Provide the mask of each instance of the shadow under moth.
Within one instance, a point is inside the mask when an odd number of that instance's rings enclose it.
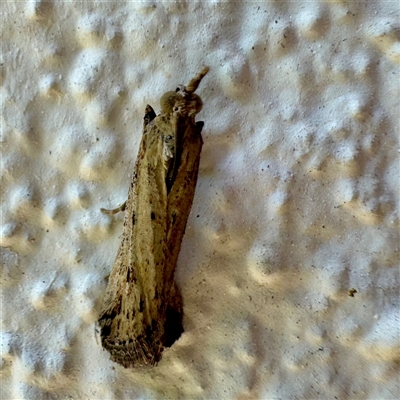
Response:
[[[143,127],[143,134],[130,188],[127,201],[115,210],[101,210],[109,214],[125,211],[124,224],[121,243],[109,279],[99,320],[102,347],[109,351],[111,360],[129,368],[155,365],[161,358],[163,349],[170,346],[179,338],[183,331],[182,320],[183,312],[181,292],[173,279],[183,236],[193,200],[197,179],[202,143],[201,132],[204,122],[195,122],[195,117],[202,107],[202,99],[194,92],[210,68],[206,67],[186,85],[179,85],[175,91],[165,93],[161,98],[161,114],[156,115],[151,105],[146,105]]]

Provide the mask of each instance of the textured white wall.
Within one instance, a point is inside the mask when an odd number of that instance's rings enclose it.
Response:
[[[2,360],[2,399],[134,399],[138,398],[207,399],[394,399],[400,397],[398,376],[399,324],[399,165],[398,161],[400,30],[398,1],[351,2],[283,1],[259,2],[30,2],[2,2],[1,164]],[[123,215],[111,218],[100,213],[99,207],[112,208],[125,201],[140,139],[144,107],[148,103],[158,110],[159,96],[185,82],[207,64],[212,68],[197,92],[203,97],[204,145],[197,189],[176,275],[184,297],[185,333],[164,355],[156,369],[140,372],[126,370],[110,361],[96,339],[94,326],[118,245]]]

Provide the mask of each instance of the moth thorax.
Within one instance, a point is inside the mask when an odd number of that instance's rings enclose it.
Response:
[[[163,94],[163,95],[160,100],[161,111],[163,114],[167,114],[172,112],[175,104],[178,99],[179,95],[174,91],[170,91]]]

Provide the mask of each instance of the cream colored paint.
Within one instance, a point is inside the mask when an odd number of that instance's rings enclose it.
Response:
[[[145,398],[218,399],[399,399],[399,170],[398,147],[399,119],[399,2],[151,2],[2,2],[1,167],[1,224],[2,302],[1,306],[2,394],[3,399],[141,399]],[[185,333],[164,355],[157,368],[135,373],[111,362],[95,334],[95,326],[122,229],[122,216],[111,218],[100,213],[100,207],[113,208],[125,201],[142,131],[143,111],[148,102],[158,111],[160,95],[193,76],[205,64],[212,68],[200,92],[205,105],[198,119],[205,121],[203,150],[195,199],[178,263],[177,278],[184,297]]]

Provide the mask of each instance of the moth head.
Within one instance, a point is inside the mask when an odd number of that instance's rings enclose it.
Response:
[[[203,103],[201,99],[197,94],[191,93],[187,93],[185,86],[181,85],[174,91],[167,92],[160,98],[161,112],[167,114],[174,112],[181,112],[182,114],[186,114],[190,116],[194,116],[201,111]]]
[[[201,99],[198,95],[194,94],[204,76],[208,73],[209,67],[205,66],[193,79],[189,81],[188,85],[179,85],[174,92],[168,92],[163,95],[160,100],[162,113],[166,113],[179,112],[184,115],[191,117],[193,117],[201,111],[203,103]]]
[[[201,99],[197,94],[191,93],[185,98],[185,108],[188,115],[193,117],[201,111],[203,104],[202,100]]]

